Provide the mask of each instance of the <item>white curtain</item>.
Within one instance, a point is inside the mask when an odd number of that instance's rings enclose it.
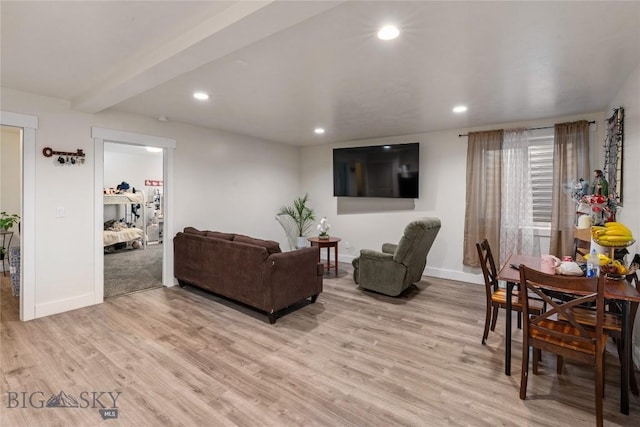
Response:
[[[500,265],[504,265],[511,254],[520,254],[537,256],[541,253],[534,237],[533,220],[533,196],[530,181],[529,147],[528,132],[523,129],[504,130],[502,154],[501,180],[502,184],[500,234]]]

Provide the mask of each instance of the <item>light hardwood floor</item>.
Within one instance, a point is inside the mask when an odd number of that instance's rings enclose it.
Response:
[[[568,361],[564,375],[556,376],[554,356],[543,355],[540,375],[530,377],[527,401],[518,399],[522,331],[514,330],[512,377],[503,375],[503,312],[495,333],[490,333],[486,346],[481,345],[484,310],[484,293],[482,286],[425,277],[405,298],[391,298],[358,289],[352,281],[350,266],[342,263],[339,279],[325,274],[324,289],[317,302],[285,315],[271,326],[264,316],[188,288],[155,289],[112,299],[103,304],[24,323],[18,321],[17,302],[11,295],[8,278],[1,279],[1,384],[0,426],[92,426],[101,425],[146,426],[429,426],[452,425],[495,426],[560,426],[595,424],[593,372]],[[8,392],[31,393],[41,391],[45,399],[62,391],[79,399],[83,392],[121,392],[117,401],[118,419],[103,421],[96,408],[29,408],[9,408]],[[640,399],[632,394],[629,417],[619,413],[619,365],[613,345],[607,351],[604,415],[606,425],[640,426]],[[98,400],[108,407],[112,406],[106,394]]]

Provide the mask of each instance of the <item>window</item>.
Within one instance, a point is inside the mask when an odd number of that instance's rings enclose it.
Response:
[[[552,203],[552,194],[554,139],[553,134],[542,136],[535,136],[530,139],[529,153],[530,173],[533,201],[532,205],[533,209],[533,220],[536,225],[549,225],[551,221]]]

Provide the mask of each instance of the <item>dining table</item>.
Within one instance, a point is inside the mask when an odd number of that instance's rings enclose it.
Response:
[[[634,319],[630,319],[631,305],[640,303],[640,292],[625,280],[613,279],[608,278],[605,282],[604,295],[605,299],[612,299],[620,302],[622,307],[622,333],[623,341],[622,346],[620,412],[629,415],[629,382],[632,365],[632,331]],[[542,260],[540,256],[513,254],[502,267],[497,276],[497,280],[506,282],[506,327],[505,350],[505,374],[510,376],[511,366],[512,298],[513,288],[520,283],[519,266],[524,265],[532,269],[542,271]]]

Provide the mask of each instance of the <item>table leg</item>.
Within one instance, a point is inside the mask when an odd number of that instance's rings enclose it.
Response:
[[[506,298],[506,324],[505,347],[505,375],[510,376],[511,366],[511,337],[512,321],[511,317],[512,309],[512,295],[513,283],[507,281],[506,285],[506,289],[507,293]]]
[[[338,244],[336,243],[334,252],[335,260],[335,272],[336,278],[338,275]]]
[[[331,273],[330,272],[330,247],[328,246],[326,247],[327,253],[327,272]]]
[[[623,301],[622,304],[623,331],[622,330],[623,338],[623,353],[621,371],[621,385],[620,408],[621,413],[629,416],[629,383],[631,363],[631,332],[629,311],[630,301]]]

